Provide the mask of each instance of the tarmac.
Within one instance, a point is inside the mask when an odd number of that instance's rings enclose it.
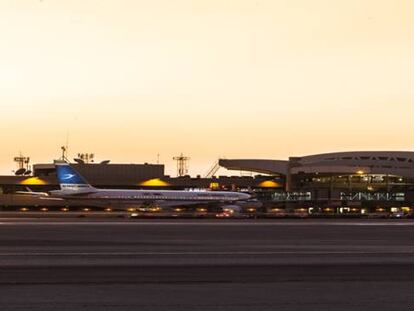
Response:
[[[414,303],[414,220],[261,220],[173,220],[93,219],[46,219],[0,218],[0,310],[255,310],[407,310],[411,310]]]

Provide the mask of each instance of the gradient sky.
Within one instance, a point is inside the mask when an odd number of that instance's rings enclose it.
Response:
[[[34,162],[47,162],[58,157],[68,132],[71,157],[79,152],[95,152],[99,160],[110,159],[114,162],[156,162],[158,152],[161,161],[167,165],[167,173],[175,174],[175,167],[171,157],[182,152],[191,157],[190,170],[192,174],[204,173],[219,156],[230,158],[281,158],[341,150],[412,150],[414,127],[414,2],[409,0],[191,0],[69,0],[1,0],[0,5],[0,173],[9,173],[15,166],[11,159],[20,151],[31,156]]]

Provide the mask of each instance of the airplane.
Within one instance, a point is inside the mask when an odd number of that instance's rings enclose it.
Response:
[[[252,195],[237,192],[217,191],[194,191],[172,190],[142,190],[120,189],[103,189],[92,187],[68,162],[57,160],[54,163],[56,168],[57,176],[60,186],[60,190],[54,190],[49,192],[49,197],[54,198],[71,201],[78,200],[83,202],[98,203],[108,206],[115,206],[119,208],[127,208],[147,205],[155,205],[161,207],[166,207],[218,203],[233,205],[237,202],[248,201]]]

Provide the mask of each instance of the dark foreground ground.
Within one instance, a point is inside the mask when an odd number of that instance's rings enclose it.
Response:
[[[406,220],[386,221],[352,220],[344,221],[330,220],[222,221],[212,220],[204,221],[184,220],[148,221],[136,220],[95,221],[90,219],[21,220],[0,218],[0,310],[252,310],[414,310],[414,222]]]

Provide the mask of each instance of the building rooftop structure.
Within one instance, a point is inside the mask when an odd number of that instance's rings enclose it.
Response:
[[[371,174],[381,174],[396,175],[409,178],[414,178],[414,152],[401,151],[360,151],[356,152],[344,152],[330,153],[298,157],[290,157],[289,160],[264,160],[242,159],[223,159],[219,160],[220,166],[233,170],[247,171],[286,176],[290,174],[307,173],[327,173],[350,174],[362,171]]]
[[[287,160],[221,159],[218,164],[227,169],[254,172],[260,172],[280,176],[284,183],[284,193],[275,193],[275,197],[285,200],[298,201],[308,201],[309,205],[345,206],[356,203],[366,205],[384,204],[381,200],[390,205],[403,204],[414,205],[414,152],[402,151],[357,151],[353,152],[341,152],[321,154],[298,157],[291,157]]]

